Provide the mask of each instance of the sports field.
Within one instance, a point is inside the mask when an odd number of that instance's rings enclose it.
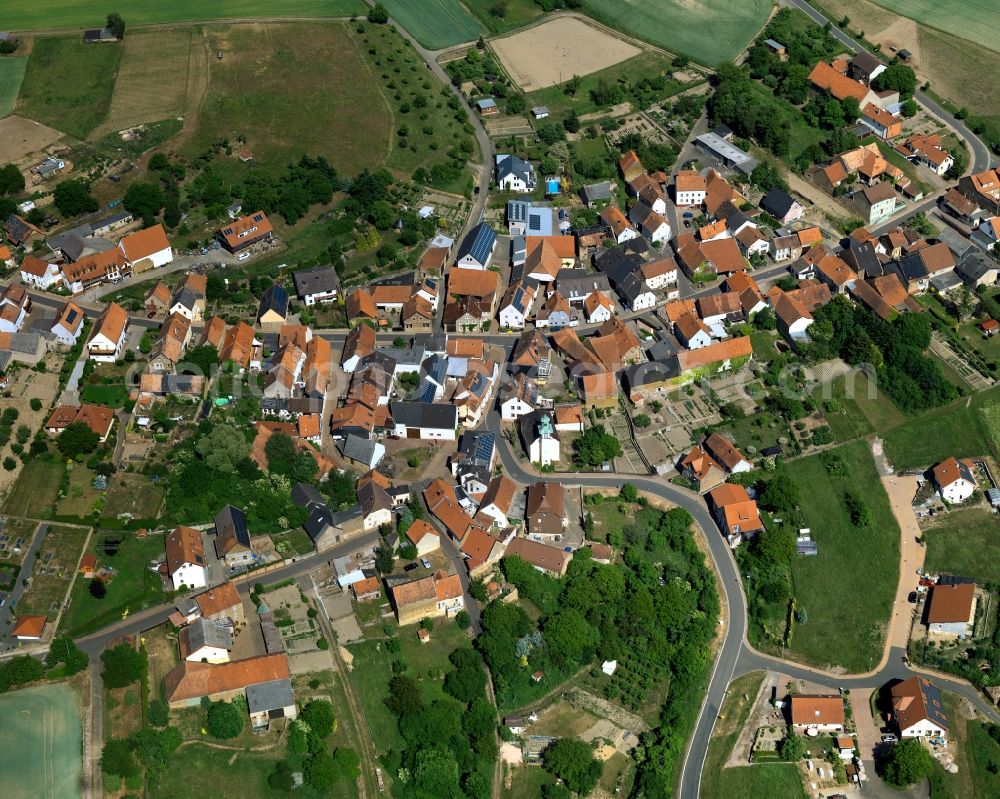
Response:
[[[432,50],[440,49],[476,40],[482,31],[479,21],[457,0],[422,0],[418,3],[408,0],[381,0],[391,16],[416,38],[425,47]]]
[[[127,25],[134,25],[222,19],[293,17],[336,17],[362,13],[365,6],[362,0],[213,0],[209,2],[202,0],[131,0],[119,9]],[[33,0],[5,0],[0,5],[0,30],[22,31],[93,27],[103,25],[107,14],[115,9],[94,3],[90,0],[50,0],[44,3]]]
[[[379,87],[356,41],[343,24],[290,23],[269,25],[216,26],[208,31],[210,52],[223,51],[223,61],[211,60],[209,91],[202,105],[196,132],[188,147],[193,156],[220,140],[244,138],[256,161],[278,168],[306,154],[327,157],[334,166],[350,174],[385,163],[389,153],[391,115]]]
[[[7,799],[78,799],[81,795],[82,749],[81,716],[75,693],[65,685],[50,685],[12,692],[0,696],[0,717],[4,720],[0,727],[0,795]]]
[[[997,36],[998,26],[997,12],[998,8],[996,0],[874,0],[875,3],[900,15],[982,45],[995,51],[1000,51],[1000,41]]]
[[[771,10],[771,0],[583,0],[583,11],[603,23],[676,53],[682,53],[710,66],[732,59],[741,52],[763,27]]]
[[[108,112],[122,50],[120,44],[84,45],[78,35],[39,37],[34,42],[17,106],[18,114],[44,123],[78,138],[83,139],[104,120]]]
[[[17,98],[24,76],[28,61],[28,57],[5,57],[0,59],[0,117],[4,117],[12,113],[16,103]]]

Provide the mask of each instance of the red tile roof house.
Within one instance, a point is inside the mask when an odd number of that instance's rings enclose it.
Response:
[[[572,553],[525,538],[517,537],[508,544],[505,557],[517,556],[537,569],[556,577],[565,575],[569,562],[573,558]]]
[[[751,538],[764,529],[756,502],[750,498],[745,488],[736,484],[726,483],[712,490],[708,495],[709,505],[716,521],[731,547],[735,548],[745,539]]]
[[[930,634],[961,636],[971,635],[975,618],[976,604],[975,583],[964,583],[955,585],[936,585],[931,588],[924,619]]]
[[[843,698],[837,695],[811,695],[803,694],[791,696],[788,703],[790,718],[793,728],[800,732],[813,729],[819,732],[843,732],[845,720],[844,703]]]
[[[950,503],[960,503],[972,496],[977,486],[973,462],[969,460],[961,460],[951,457],[933,467],[932,472],[932,477],[943,499]]]

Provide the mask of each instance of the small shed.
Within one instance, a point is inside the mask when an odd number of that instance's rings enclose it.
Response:
[[[531,109],[534,119],[539,120],[543,119],[548,117],[550,112],[547,106],[536,106]]]
[[[986,495],[991,507],[997,508],[1000,507],[1000,489],[994,488],[987,489]]]
[[[609,676],[613,676],[617,668],[617,660],[612,660],[610,661],[604,661],[602,665],[602,670],[605,674]]]
[[[765,40],[765,44],[770,51],[782,58],[784,58],[786,54],[786,49],[784,45],[773,39],[769,38]]]
[[[903,61],[908,61],[912,57],[912,53],[906,49],[901,49],[898,53],[899,59]]]
[[[990,318],[978,324],[978,326],[982,333],[987,337],[993,337],[1000,329],[1000,322],[994,319]]]
[[[482,116],[496,115],[496,114],[500,113],[495,101],[491,98],[484,98],[475,102],[478,113]]]

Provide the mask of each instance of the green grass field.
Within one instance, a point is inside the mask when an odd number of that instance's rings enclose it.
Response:
[[[418,4],[408,0],[383,0],[383,4],[391,16],[416,38],[425,48],[436,50],[476,40],[483,30],[478,21],[458,0],[422,0]]]
[[[760,797],[771,797],[775,799],[805,799],[806,795],[797,768],[791,764],[767,764],[725,769],[719,775],[717,792],[713,795],[727,799],[760,799]]]
[[[132,0],[120,9],[127,25],[136,25],[220,19],[291,17],[327,17],[348,16],[361,13],[365,7],[362,0],[235,0],[214,0],[210,4],[200,0],[176,0],[167,4],[156,0]],[[109,11],[86,0],[55,0],[42,4],[29,0],[9,0],[0,5],[0,29],[29,31],[59,28],[77,28],[102,26]]]
[[[488,32],[494,34],[504,33],[521,27],[538,18],[543,12],[539,4],[532,0],[506,0],[502,4],[505,12],[503,17],[497,17],[492,10],[499,4],[494,0],[464,0],[464,5],[477,17]]]
[[[151,535],[144,539],[138,539],[134,533],[113,531],[96,531],[92,537],[89,551],[97,555],[99,566],[112,566],[118,573],[106,583],[107,593],[103,599],[96,599],[88,592],[89,580],[78,579],[74,585],[70,600],[71,605],[62,618],[61,631],[77,636],[83,635],[120,619],[127,608],[130,614],[165,600],[159,575],[149,571],[150,562],[164,554],[164,538],[159,535]],[[116,555],[107,555],[99,546],[108,539],[122,539]]]
[[[0,58],[0,117],[7,116],[13,112],[25,73],[28,61],[27,57],[9,57]]]
[[[44,517],[50,510],[57,496],[65,467],[63,463],[34,460],[24,465],[2,508],[6,514],[18,516],[30,515],[36,518]]]
[[[813,396],[824,408],[824,414],[838,442],[844,442],[879,431],[883,433],[906,422],[906,418],[883,392],[871,391],[872,387],[864,372],[856,372],[851,380],[845,375],[815,389]]]
[[[904,16],[929,26],[977,43],[994,50],[1000,52],[996,34],[996,3],[992,0],[873,0],[876,4]]]
[[[210,50],[226,47],[226,59],[212,64],[211,80],[195,136],[186,146],[191,156],[201,153],[214,142],[245,137],[249,149],[266,168],[279,169],[303,155],[323,156],[350,175],[385,162],[390,134],[390,113],[355,39],[343,25],[288,24],[266,26],[237,26],[212,29]]]
[[[129,512],[136,519],[152,519],[157,517],[163,501],[164,491],[162,487],[151,482],[148,477],[138,474],[119,473],[112,481],[106,494],[103,518],[110,519]]]
[[[78,138],[83,139],[106,118],[109,109],[122,47],[118,44],[84,45],[78,35],[36,38],[29,60],[17,106],[17,113],[44,123]]]
[[[671,51],[685,54],[710,66],[735,57],[749,44],[766,22],[771,9],[770,0],[701,0],[695,3],[688,0],[584,0],[582,9],[589,15],[601,22]]]
[[[818,455],[796,460],[790,470],[801,491],[802,513],[820,552],[817,556],[794,559],[792,569],[793,592],[798,608],[807,611],[808,622],[795,625],[789,650],[807,663],[824,667],[839,665],[851,672],[864,672],[878,662],[899,574],[899,530],[866,442],[857,440],[835,450],[847,464],[847,476],[829,476]],[[850,489],[872,512],[873,524],[867,528],[854,527],[842,498]],[[851,624],[845,626],[843,618],[851,618]]]
[[[569,95],[558,85],[539,90],[528,94],[529,105],[544,105],[549,107],[551,117],[559,117],[574,112],[581,114],[591,113],[608,107],[596,105],[591,98],[591,91],[601,82],[612,84],[620,82],[636,82],[643,78],[661,74],[670,68],[670,59],[655,51],[646,51],[625,61],[581,78],[579,87],[574,95]],[[689,85],[676,81],[670,81],[666,91],[657,97],[665,99],[686,89]]]
[[[708,799],[728,799],[729,794],[721,792],[719,786],[723,779],[724,766],[749,715],[751,708],[765,676],[764,672],[757,671],[736,678],[730,685],[720,711],[720,716],[710,741],[702,773],[701,794]]]
[[[921,415],[894,429],[884,436],[886,456],[897,470],[928,467],[951,455],[958,457],[970,457],[995,452],[1000,445],[1000,418],[991,425],[984,419],[983,411],[1000,405],[1000,388],[993,388]],[[991,438],[990,426],[996,428]]]
[[[122,384],[115,385],[88,385],[81,388],[80,395],[82,401],[117,408],[125,407],[130,402],[128,389]]]
[[[954,510],[940,517],[933,527],[927,529],[923,536],[927,543],[925,567],[930,572],[941,572],[974,578],[978,583],[1000,582],[1000,561],[991,557],[983,557],[983,553],[995,551],[1000,534],[994,514],[989,511],[980,509]]]
[[[81,795],[80,786],[82,767],[82,732],[80,711],[75,693],[67,685],[50,685],[42,687],[16,691],[0,696],[0,715],[5,719],[0,728],[0,795],[8,799],[75,799]]]

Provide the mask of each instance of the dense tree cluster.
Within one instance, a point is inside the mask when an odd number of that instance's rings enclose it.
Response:
[[[886,753],[880,764],[882,773],[887,782],[898,787],[906,787],[925,779],[934,771],[935,762],[929,751],[920,740],[912,739],[906,739],[892,746]]]
[[[920,411],[946,404],[957,397],[957,389],[945,377],[938,363],[923,354],[931,341],[931,324],[928,314],[902,314],[887,322],[861,306],[857,306],[839,296],[833,302],[815,310],[816,321],[810,329],[810,354],[819,359],[838,355],[851,365],[867,364],[875,372],[879,388],[887,393],[899,408],[908,412]]]
[[[290,166],[278,178],[262,170],[252,172],[244,183],[242,204],[246,210],[263,210],[270,214],[279,213],[287,224],[294,224],[306,214],[312,205],[331,203],[333,192],[340,189],[341,183],[335,168],[322,157],[312,158],[303,155],[297,163]]]
[[[603,425],[598,424],[588,427],[584,433],[573,442],[574,459],[579,465],[596,466],[621,455],[623,451],[620,443],[615,436],[607,432]]]
[[[140,651],[127,644],[121,644],[113,648],[105,650],[101,656],[103,666],[102,673],[102,678],[106,686],[113,689],[126,687],[138,681],[146,669],[146,658],[144,650]]]
[[[41,661],[26,655],[19,655],[0,663],[0,693],[14,689],[22,685],[41,679],[44,675],[44,667]]]
[[[634,658],[657,665],[671,680],[671,690],[661,717],[661,726],[647,735],[643,742],[647,756],[640,766],[638,781],[642,795],[669,795],[672,791],[673,769],[696,711],[699,692],[694,688],[709,663],[708,648],[719,607],[714,580],[690,534],[691,516],[681,508],[663,512],[646,509],[622,533],[624,563],[609,566],[595,563],[583,549],[576,553],[563,580],[542,575],[513,557],[501,561],[507,578],[542,612],[537,626],[519,605],[494,602],[485,607],[482,617],[483,634],[475,641],[490,669],[499,703],[505,706],[522,706],[538,690],[530,679],[535,670],[545,673],[547,685],[586,664],[608,660]]]
[[[96,199],[91,196],[89,184],[81,179],[68,179],[57,184],[53,193],[53,202],[56,208],[66,217],[72,217],[97,211],[100,207]]]

